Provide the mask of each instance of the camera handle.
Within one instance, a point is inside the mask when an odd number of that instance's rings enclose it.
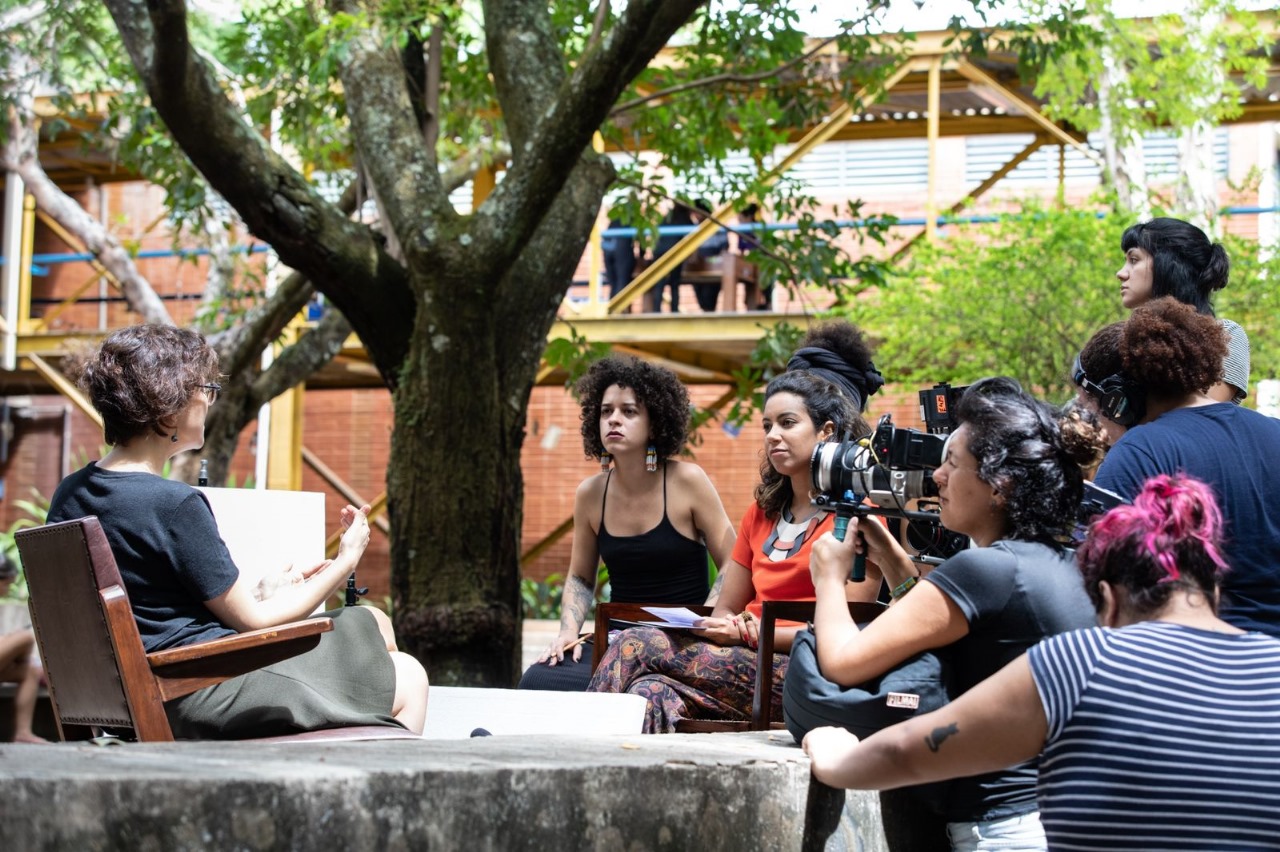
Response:
[[[886,508],[871,506],[853,499],[856,495],[845,493],[845,499],[837,500],[826,494],[819,494],[812,502],[820,511],[835,512],[836,516],[833,533],[837,540],[844,541],[847,530],[849,519],[856,517],[860,518],[874,515],[918,521],[937,521],[937,514],[913,510]],[[852,582],[863,582],[865,578],[865,553],[856,555],[850,578]]]
[[[836,539],[843,542],[847,534],[849,520],[854,516],[854,512],[849,511],[850,503],[841,502],[836,504],[836,516],[834,524],[833,534]],[[866,570],[866,563],[865,552],[856,553],[850,578],[852,582],[865,582]]]
[[[344,606],[348,607],[357,606],[359,603],[359,598],[368,593],[368,587],[363,587],[357,588],[355,571],[348,576],[345,592],[345,601]]]

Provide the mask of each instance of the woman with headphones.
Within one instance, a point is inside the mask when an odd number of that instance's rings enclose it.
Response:
[[[1131,500],[1149,477],[1159,474],[1186,474],[1208,483],[1214,491],[1226,522],[1224,552],[1231,569],[1223,580],[1222,618],[1242,628],[1280,636],[1280,479],[1271,467],[1280,455],[1280,422],[1240,406],[1215,400],[1208,392],[1221,378],[1228,337],[1217,320],[1167,296],[1137,307],[1127,321],[1110,325],[1094,335],[1078,356],[1072,372],[1081,403],[1098,413],[1113,441],[1094,482]]]

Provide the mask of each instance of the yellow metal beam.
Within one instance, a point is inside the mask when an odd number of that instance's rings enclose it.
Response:
[[[32,265],[34,253],[34,246],[36,203],[33,195],[27,194],[24,198],[22,248],[19,284],[19,301],[14,326],[20,334],[29,332],[31,324],[31,313]]]
[[[59,392],[69,400],[100,428],[104,426],[102,418],[89,401],[69,379],[58,370],[38,355],[28,355],[27,357],[37,372]]]
[[[270,408],[266,488],[282,490],[301,490],[302,484],[301,454],[305,384],[300,383],[294,387],[274,397],[268,404]],[[296,323],[287,328],[274,345],[277,356],[284,347],[297,341],[299,330]]]
[[[949,213],[954,214],[958,213],[974,200],[982,196],[1035,152],[1049,142],[1047,137],[1039,135],[1029,144],[962,199],[950,207]],[[918,240],[926,233],[922,230],[910,239],[894,253],[890,263],[895,263],[911,251]]]
[[[702,314],[694,315],[668,314],[643,316],[622,314],[601,318],[576,318],[571,322],[561,319],[553,323],[547,339],[570,337],[573,330],[592,341],[609,344],[663,341],[698,341],[708,343],[719,341],[754,341],[779,323],[785,322],[807,327],[810,321],[808,315],[778,315],[761,312],[756,314]]]
[[[1098,154],[1048,118],[1040,110],[1039,105],[1008,88],[981,68],[962,58],[957,62],[956,71],[964,76],[991,89],[1010,106],[1019,110],[1062,144],[1072,146],[1101,168],[1105,167],[1103,160]]]
[[[616,313],[668,275],[714,233],[733,211],[734,201],[729,201],[716,210],[667,252],[657,259],[618,293],[612,293],[607,309],[610,314]],[[849,122],[856,113],[853,105],[845,104],[801,139],[783,160],[759,180],[765,187],[775,182],[816,147],[827,141]],[[883,81],[860,90],[852,100],[858,104],[877,99],[890,89],[910,71],[911,60],[901,61]]]

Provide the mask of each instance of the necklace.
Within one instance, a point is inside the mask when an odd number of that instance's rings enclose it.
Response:
[[[824,518],[821,513],[816,510],[803,521],[790,520],[790,510],[784,510],[762,547],[762,553],[772,561],[777,562],[794,556],[822,522]]]

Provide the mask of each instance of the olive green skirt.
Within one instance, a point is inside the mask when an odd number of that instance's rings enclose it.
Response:
[[[308,652],[166,703],[165,707],[175,739],[239,739],[285,735],[304,731],[363,725],[401,726],[391,715],[395,690],[395,669],[375,620],[363,607],[351,607],[321,613],[334,620],[334,630],[320,635],[320,643]]]

